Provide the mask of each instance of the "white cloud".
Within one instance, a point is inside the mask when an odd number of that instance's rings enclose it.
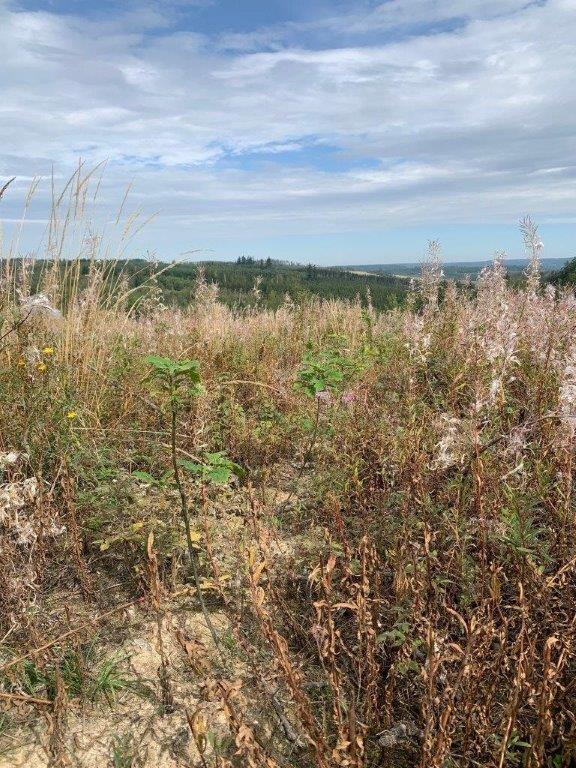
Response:
[[[74,16],[19,11],[0,0],[0,43],[4,59],[0,74],[0,175],[49,174],[53,165],[61,176],[82,156],[90,162],[111,161],[102,192],[105,205],[128,180],[135,177],[135,198],[148,213],[158,209],[173,225],[207,233],[251,225],[264,232],[322,231],[439,221],[500,221],[530,209],[547,217],[569,219],[574,212],[576,129],[576,45],[576,3],[572,0],[528,4],[519,0],[470,1],[395,0],[373,8],[302,25],[301,34],[322,30],[332,41],[330,46],[280,44],[283,34],[295,35],[295,25],[256,33],[276,39],[277,51],[231,52],[207,37],[171,27],[169,15],[151,4],[99,22]],[[432,34],[388,35],[376,44],[373,33],[460,18],[457,29]],[[334,163],[323,170],[313,155],[330,150]],[[9,197],[2,204],[7,217],[18,218]],[[342,35],[357,35],[354,44],[342,44]],[[362,36],[370,33],[370,45],[362,45]],[[279,157],[291,152],[289,165]]]
[[[440,3],[435,0],[390,0],[378,4],[375,8],[367,10],[364,14],[351,14],[343,19],[333,19],[332,28],[349,33],[395,29],[399,27],[416,27],[423,24],[428,25],[452,19],[471,20],[483,20],[500,18],[539,4],[539,0],[444,0]]]

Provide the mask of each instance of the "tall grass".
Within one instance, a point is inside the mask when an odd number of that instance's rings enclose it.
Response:
[[[3,259],[0,298],[0,522],[3,534],[0,631],[15,655],[39,648],[56,632],[37,611],[49,593],[73,583],[88,606],[102,605],[104,583],[119,583],[118,603],[145,594],[150,532],[156,536],[154,605],[160,616],[162,588],[177,593],[187,574],[183,538],[170,495],[163,509],[144,510],[130,503],[139,486],[130,474],[137,469],[158,476],[169,467],[170,421],[143,384],[148,375],[146,355],[198,360],[205,390],[178,413],[177,450],[185,457],[222,450],[249,473],[245,483],[221,490],[190,485],[190,500],[205,530],[199,547],[205,576],[217,581],[216,598],[231,620],[230,642],[259,673],[245,680],[246,696],[225,669],[206,673],[210,695],[220,700],[235,739],[234,748],[205,753],[208,764],[267,766],[569,766],[575,753],[576,525],[572,481],[576,419],[576,303],[573,293],[538,285],[538,232],[528,219],[522,225],[530,264],[524,289],[509,288],[501,256],[472,289],[443,282],[436,248],[405,309],[381,314],[355,303],[315,300],[295,307],[289,300],[278,311],[234,310],[219,303],[216,290],[199,279],[195,302],[181,311],[151,300],[129,308],[123,279],[111,286],[109,265],[93,250],[92,268],[81,280],[76,259],[57,265],[68,253],[62,229],[77,231],[88,186],[79,175],[70,187],[70,214],[52,217],[45,254],[55,260],[41,280],[49,309],[29,313],[27,266]],[[214,550],[221,515],[232,511],[244,517],[250,540],[236,539],[234,552]],[[297,386],[304,372],[328,367],[337,373],[314,393]],[[54,668],[54,659],[38,651],[34,663]],[[13,691],[19,666],[13,665],[4,690]],[[238,572],[221,577],[232,553]]]

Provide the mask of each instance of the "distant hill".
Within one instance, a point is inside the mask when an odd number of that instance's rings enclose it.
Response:
[[[401,306],[409,289],[409,278],[419,276],[421,264],[382,264],[352,265],[348,267],[323,267],[241,257],[237,262],[213,262],[155,263],[142,259],[134,259],[104,262],[112,286],[123,285],[119,278],[123,273],[131,290],[130,301],[137,304],[147,293],[152,283],[164,304],[184,307],[193,301],[199,269],[203,271],[206,282],[218,284],[218,298],[227,305],[242,308],[257,306],[274,309],[282,305],[288,295],[295,304],[312,297],[354,301],[358,297],[365,306],[369,295],[373,306],[381,311]],[[576,259],[566,264],[566,259],[544,259],[541,264],[548,280],[562,284],[576,284]],[[474,280],[482,268],[489,265],[489,261],[448,263],[443,266],[445,277],[461,280],[468,274]],[[512,282],[519,282],[527,263],[525,259],[510,259],[506,263]],[[40,290],[42,285],[41,273],[49,267],[49,262],[38,260],[33,267],[32,290]],[[80,287],[87,282],[91,264],[89,260],[80,259],[78,263]],[[61,270],[66,269],[67,262],[61,261]]]
[[[352,270],[356,272],[366,272],[380,274],[389,274],[408,277],[416,277],[420,274],[421,263],[412,263],[373,264],[361,265],[354,265],[341,267],[345,270]],[[491,259],[483,261],[475,261],[443,263],[444,274],[447,278],[462,279],[468,274],[474,280],[481,270],[492,263]],[[541,261],[543,272],[550,273],[563,268],[569,259],[563,258],[548,258]],[[505,259],[505,265],[510,275],[518,275],[527,267],[527,259]]]
[[[358,296],[366,303],[368,288],[374,306],[379,309],[389,309],[401,304],[406,294],[408,286],[406,280],[387,274],[367,277],[331,268],[287,264],[271,260],[255,260],[244,258],[236,262],[203,262],[199,264],[178,264],[159,277],[159,284],[168,302],[182,305],[189,302],[193,294],[195,280],[200,266],[204,271],[206,281],[218,283],[220,299],[229,305],[250,306],[255,303],[254,287],[257,279],[261,305],[270,308],[278,308],[284,301],[287,294],[295,303],[309,296],[353,300]]]
[[[219,299],[230,306],[243,307],[258,306],[275,309],[282,305],[287,295],[296,303],[310,297],[333,299],[355,300],[357,296],[366,305],[369,293],[373,306],[381,310],[390,309],[402,304],[408,289],[408,280],[388,274],[361,275],[335,268],[297,265],[271,260],[256,260],[242,256],[237,262],[176,263],[168,268],[167,264],[154,264],[141,258],[104,263],[112,285],[118,284],[117,278],[121,273],[126,277],[129,287],[135,289],[131,294],[131,300],[136,303],[145,294],[153,275],[159,273],[154,281],[164,303],[168,305],[186,306],[193,300],[199,269],[203,270],[207,283],[216,283],[219,288]],[[38,290],[42,285],[41,273],[49,266],[48,262],[37,260],[33,272],[33,289]],[[79,263],[80,285],[87,281],[91,261],[82,259]],[[66,269],[66,262],[62,261],[61,269]],[[257,286],[258,301],[255,290]]]
[[[566,263],[558,270],[553,273],[550,277],[551,282],[558,285],[576,285],[576,257]]]

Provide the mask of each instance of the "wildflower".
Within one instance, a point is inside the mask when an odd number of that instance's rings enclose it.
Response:
[[[502,380],[499,378],[494,378],[490,385],[488,398],[489,402],[495,402],[498,397],[502,392]]]
[[[349,406],[353,404],[356,399],[356,394],[353,390],[349,390],[342,394],[341,399],[342,404]]]
[[[332,397],[330,392],[325,390],[324,390],[317,392],[315,395],[316,400],[321,401],[319,402],[329,403],[332,401]]]
[[[523,235],[525,249],[529,260],[529,264],[525,271],[526,279],[527,277],[526,288],[528,295],[534,295],[534,294],[539,285],[540,271],[540,253],[544,246],[539,236],[538,227],[528,215],[520,221],[520,229]]]
[[[73,410],[67,412],[67,419],[71,421],[77,418],[77,412]]]
[[[50,346],[47,346],[42,349],[42,353],[46,356],[49,356],[53,354],[54,352],[54,348]]]
[[[560,369],[559,404],[559,414],[566,435],[572,438],[576,432],[576,348],[574,345],[569,351],[566,359]]]
[[[428,310],[433,312],[438,306],[438,293],[440,285],[444,276],[440,259],[440,243],[437,241],[429,241],[428,246],[427,260],[422,264],[419,289],[421,295]]]
[[[456,417],[445,414],[440,417],[440,425],[442,429],[441,439],[436,446],[437,454],[431,462],[431,469],[447,469],[457,464],[462,460],[464,453],[463,422]]]
[[[36,365],[38,372],[44,372],[47,368],[46,364],[42,362],[41,362]]]

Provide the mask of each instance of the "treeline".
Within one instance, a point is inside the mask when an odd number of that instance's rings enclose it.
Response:
[[[241,256],[236,262],[189,262],[169,264],[140,259],[94,262],[83,258],[74,262],[60,261],[58,268],[62,273],[68,272],[71,285],[78,281],[81,289],[87,283],[90,270],[96,268],[105,271],[107,288],[102,293],[124,290],[130,291],[129,299],[130,303],[139,303],[152,289],[165,305],[184,307],[193,301],[200,270],[206,282],[217,284],[219,300],[231,306],[244,308],[257,305],[266,308],[276,309],[288,298],[297,303],[312,297],[359,300],[365,305],[370,301],[378,310],[387,310],[402,305],[409,287],[409,280],[405,277],[379,272],[368,275],[337,268],[322,267]],[[576,285],[576,258],[557,271],[544,271],[543,280],[559,285]],[[47,260],[35,260],[29,268],[30,287],[33,292],[40,291],[53,265]],[[508,272],[507,281],[512,287],[520,287],[524,281],[523,272],[517,273]],[[22,265],[20,260],[12,260],[10,264],[14,273],[18,273]],[[0,260],[0,269],[5,275],[7,262]],[[60,284],[65,286],[67,281],[61,277]]]
[[[255,260],[250,257],[240,257],[237,262],[216,262],[161,264],[140,259],[100,262],[96,265],[104,268],[112,291],[122,284],[132,291],[129,301],[138,302],[152,286],[165,304],[184,307],[193,300],[200,269],[207,283],[217,283],[219,299],[230,306],[247,307],[257,305],[273,309],[279,307],[288,297],[296,303],[311,297],[331,298],[354,300],[358,297],[365,306],[370,299],[375,308],[382,310],[391,309],[402,304],[408,288],[408,280],[390,275],[381,274],[370,276],[360,275],[336,269],[289,264],[272,260]],[[51,265],[47,261],[37,260],[32,265],[31,283],[33,292],[40,290]],[[95,263],[88,260],[79,260],[75,265],[80,285],[88,281],[88,276]],[[62,271],[70,269],[69,262],[61,261],[59,267]]]
[[[573,258],[565,264],[563,268],[553,273],[550,277],[551,282],[557,285],[576,285],[576,258]]]
[[[260,261],[252,260],[248,257],[240,257],[246,260],[235,263],[211,262],[202,264],[207,281],[218,283],[221,299],[226,303],[241,306],[254,305],[257,289],[260,305],[275,309],[284,302],[287,294],[295,303],[312,296],[353,300],[357,297],[367,305],[369,295],[374,306],[379,309],[389,309],[401,305],[408,287],[408,281],[390,275],[364,276],[329,268],[323,268],[312,265],[291,265],[271,260]],[[168,279],[180,279],[180,265],[169,272]],[[183,271],[182,276],[188,275],[188,268],[196,273],[197,265],[182,265]]]

